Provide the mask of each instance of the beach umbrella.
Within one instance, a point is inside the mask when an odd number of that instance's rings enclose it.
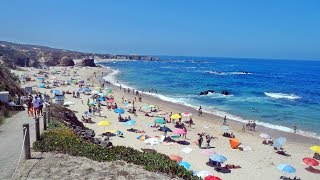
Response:
[[[222,163],[226,161],[228,159],[224,156],[219,154],[215,154],[209,158],[210,160]]]
[[[234,149],[238,148],[239,144],[240,146],[240,141],[238,139],[234,138],[230,138],[229,140],[231,148]]]
[[[118,108],[114,109],[114,112],[120,114],[124,114],[125,112],[125,110],[121,108]]]
[[[160,144],[160,143],[159,139],[155,138],[149,138],[144,141],[146,144],[154,145],[156,145]]]
[[[97,103],[96,102],[92,101],[89,101],[88,106],[93,106]]]
[[[160,131],[164,131],[171,132],[173,131],[169,128],[165,126],[164,127],[160,127]]]
[[[172,115],[170,118],[173,119],[180,119],[181,117],[181,115],[177,114]]]
[[[106,120],[103,120],[99,122],[98,125],[101,126],[105,126],[103,127],[107,126],[110,126],[111,124],[112,123]]]
[[[184,167],[185,169],[189,170],[190,166],[191,167],[190,163],[189,163],[185,161],[182,161],[178,163],[179,165]]]
[[[158,118],[154,120],[154,123],[159,124],[166,124],[165,120],[162,118]]]
[[[40,83],[39,86],[39,88],[45,88],[45,84],[44,83]]]
[[[183,129],[177,128],[173,131],[173,134],[186,134],[186,133]]]
[[[139,140],[144,141],[147,139],[152,138],[150,136],[146,135],[140,135],[136,138]]]
[[[181,115],[185,117],[189,117],[192,116],[192,113],[188,112],[183,112]]]
[[[107,102],[109,103],[113,103],[114,101],[114,99],[108,99]]]
[[[108,133],[114,133],[118,131],[116,130],[108,130],[104,132]]]
[[[207,176],[203,179],[206,180],[222,180],[222,179],[216,176],[210,175],[208,176]]]
[[[260,137],[264,138],[265,139],[270,139],[271,138],[270,135],[266,134],[267,133],[262,133],[261,135],[260,133]]]
[[[125,121],[125,126],[130,126],[136,124],[136,121],[134,120],[130,120],[126,122]]]
[[[319,164],[319,163],[316,159],[307,157],[305,158],[303,158],[303,162],[307,165],[312,166],[318,166]]]
[[[181,162],[183,158],[180,156],[176,154],[173,154],[169,156],[170,159],[177,162]]]
[[[320,153],[320,146],[311,146],[310,149],[315,152]]]
[[[106,93],[111,93],[113,91],[109,88],[105,88]]]
[[[155,108],[155,106],[153,105],[149,105],[150,108]]]
[[[52,89],[52,94],[57,95],[63,95],[63,94],[60,90],[54,89],[53,91]]]
[[[207,171],[200,171],[195,174],[195,175],[203,179],[208,176],[211,175],[212,175],[214,174]]]
[[[211,149],[205,149],[201,151],[201,154],[206,155],[204,156],[210,157],[214,155],[215,153],[216,155],[215,151],[214,151]]]
[[[296,169],[290,165],[286,164],[281,164],[277,166],[278,169],[283,172],[288,173],[295,173],[296,171]]]
[[[275,139],[273,143],[273,146],[277,148],[278,148],[282,147],[285,143],[286,142],[286,138],[284,137],[280,137],[276,139]]]
[[[107,97],[107,94],[105,93],[99,93],[98,95],[101,97]]]

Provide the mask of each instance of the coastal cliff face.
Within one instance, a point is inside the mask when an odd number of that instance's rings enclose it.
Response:
[[[76,59],[83,59],[81,64],[85,66],[89,66],[93,67],[97,65],[91,62],[92,57],[97,57],[101,59],[118,59],[141,60],[146,60],[148,61],[157,60],[157,58],[148,56],[130,55],[118,55],[106,54],[88,53],[84,53],[75,51],[71,51],[62,49],[57,49],[43,46],[29,45],[12,43],[10,42],[0,41],[0,62],[8,65],[9,67],[14,68],[17,66],[24,67],[29,67],[52,66],[72,66],[75,64],[73,60]]]

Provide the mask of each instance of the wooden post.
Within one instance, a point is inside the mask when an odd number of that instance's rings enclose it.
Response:
[[[46,121],[47,117],[46,119],[47,115],[45,112],[43,115],[43,129],[46,130],[47,128],[47,119]]]
[[[30,159],[31,159],[30,144],[30,137],[29,128],[29,124],[23,124],[23,132],[24,148],[25,156],[25,160]]]
[[[47,111],[48,125],[50,123],[51,119],[51,114],[50,116],[51,111],[49,107]]]
[[[36,117],[35,120],[35,125],[36,137],[36,141],[40,141],[40,128],[39,117]]]

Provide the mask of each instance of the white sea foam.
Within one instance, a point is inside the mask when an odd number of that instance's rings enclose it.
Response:
[[[251,75],[254,73],[246,72],[221,72],[215,71],[209,70],[211,71],[204,71],[207,73],[217,75]]]
[[[195,109],[196,111],[199,106],[195,103],[192,102],[192,97],[199,96],[197,95],[189,95],[186,97],[171,97],[160,94],[146,92],[144,93],[165,101],[179,104],[188,106]],[[237,121],[242,123],[246,123],[250,120],[246,119],[243,119],[242,117],[222,111],[217,109],[213,106],[208,106],[210,107],[203,107],[203,112],[204,112],[218,116],[222,118],[222,117],[226,116],[231,120]],[[121,83],[122,87],[126,88],[135,89],[120,82],[118,84],[115,76],[121,72],[118,70],[114,70],[109,67],[105,67],[109,70],[113,72],[103,78],[108,81],[117,86]],[[292,128],[287,127],[279,125],[276,125],[264,122],[257,120],[255,120],[257,124],[258,125],[266,127],[271,129],[275,129],[280,131],[293,133],[291,132],[293,132]],[[320,135],[316,133],[299,130],[296,133],[304,136],[313,138],[320,139]],[[208,96],[220,96],[220,93],[213,93]],[[300,98],[301,97],[289,95],[291,97],[296,97]],[[270,93],[273,94],[283,94],[281,93]],[[285,97],[289,97],[286,94],[285,95]]]
[[[300,99],[301,97],[294,94],[277,93],[269,92],[264,92],[265,95],[274,99],[286,99],[293,100]]]

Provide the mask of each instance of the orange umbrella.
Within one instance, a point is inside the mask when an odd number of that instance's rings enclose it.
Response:
[[[229,141],[230,141],[230,145],[232,149],[236,149],[240,144],[240,141],[235,138],[230,138]]]
[[[170,159],[174,161],[178,162],[182,161],[183,158],[180,156],[176,154],[173,154],[169,156]]]

